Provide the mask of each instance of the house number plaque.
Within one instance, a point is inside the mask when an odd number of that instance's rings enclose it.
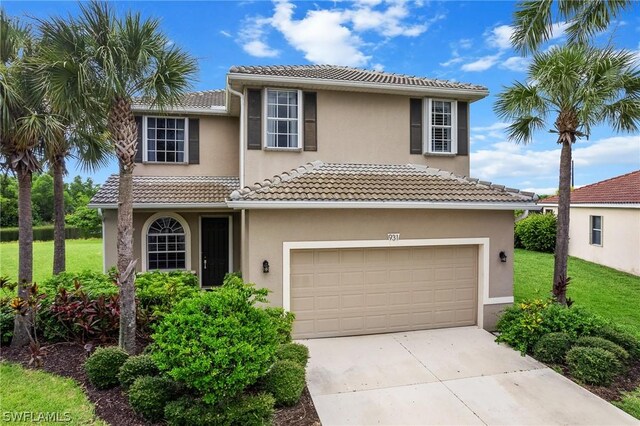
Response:
[[[388,233],[388,240],[391,241],[399,241],[400,237],[400,234],[398,233]]]

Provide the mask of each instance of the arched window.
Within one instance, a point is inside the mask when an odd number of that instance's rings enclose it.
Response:
[[[147,233],[147,270],[165,270],[186,269],[186,264],[187,251],[186,249],[187,241],[185,230],[182,224],[174,217],[165,216],[158,218],[149,225]]]

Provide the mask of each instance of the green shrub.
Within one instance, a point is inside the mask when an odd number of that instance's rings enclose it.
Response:
[[[266,373],[273,360],[278,343],[277,331],[274,323],[266,312],[255,304],[267,302],[268,290],[255,288],[252,284],[245,284],[239,276],[229,275],[221,287],[209,292],[203,292],[182,301],[155,327],[153,357],[161,371],[166,371],[170,377],[201,393],[205,402],[212,404],[234,397]]]
[[[292,331],[293,323],[295,319],[295,314],[291,312],[286,311],[282,308],[278,307],[266,307],[265,310],[276,324],[278,334],[279,338],[279,342],[282,344],[290,343],[292,340]]]
[[[14,321],[15,316],[14,311],[10,306],[6,305],[0,305],[0,346],[8,345],[11,341],[13,335]]]
[[[515,224],[515,235],[516,241],[528,250],[550,253],[554,251],[556,235],[556,218],[554,214],[550,212],[545,214],[532,214]]]
[[[580,338],[575,342],[575,346],[586,347],[600,348],[608,351],[614,354],[618,360],[622,363],[628,362],[630,357],[628,352],[623,348],[615,343],[608,340],[600,337],[590,336],[585,336]]]
[[[289,343],[279,346],[276,352],[276,359],[281,360],[290,360],[296,362],[302,366],[306,367],[309,357],[309,351],[308,347],[302,344],[296,343]]]
[[[542,336],[534,346],[533,353],[536,359],[543,362],[556,363],[560,363],[564,361],[566,353],[570,348],[572,343],[572,339],[567,333],[559,332],[554,332]]]
[[[165,409],[165,418],[169,426],[189,426],[197,424],[233,426],[254,426],[271,425],[274,409],[275,400],[271,395],[264,393],[253,395],[243,395],[223,405],[210,405],[199,399],[187,397],[168,403]]]
[[[101,230],[99,229],[95,231],[88,232],[75,227],[67,226],[65,228],[65,239],[67,240],[85,238],[101,237]],[[54,238],[54,226],[52,225],[33,226],[33,241],[52,241]],[[0,241],[3,242],[18,241],[19,237],[19,229],[15,227],[10,228],[0,228]]]
[[[183,299],[194,296],[200,289],[197,276],[189,271],[176,271],[166,272],[153,271],[138,274],[135,281],[136,293],[139,302],[140,308],[146,310],[151,316],[159,317],[170,311],[173,306],[178,302]]]
[[[76,284],[80,284],[84,292],[92,299],[96,299],[102,295],[107,298],[118,294],[118,289],[113,280],[108,275],[87,270],[79,273],[73,272],[63,272],[47,279],[40,284],[41,289],[47,296],[48,300],[53,300],[61,287],[70,292],[76,291]]]
[[[543,335],[554,332],[565,332],[573,339],[583,335],[587,335],[602,327],[606,323],[602,319],[577,306],[569,308],[550,301],[533,300],[520,302],[506,309],[497,324],[497,329],[500,333],[496,341],[506,343],[518,350],[523,354],[530,353],[536,343]]]
[[[152,358],[148,355],[140,355],[129,357],[119,370],[118,377],[120,384],[124,389],[128,389],[137,378],[145,376],[155,376],[159,374],[159,370]]]
[[[294,405],[299,401],[305,386],[305,369],[299,363],[289,360],[281,360],[275,362],[266,375],[261,379],[260,384],[261,388],[273,395],[277,406],[290,406]]]
[[[576,346],[569,350],[566,356],[566,362],[569,368],[570,373],[577,379],[586,383],[596,385],[607,386],[612,383],[613,378],[621,372],[622,366],[614,354],[602,348]]]
[[[121,366],[125,363],[129,356],[125,351],[117,347],[100,347],[85,361],[85,369],[89,380],[97,389],[106,389],[117,386],[119,383],[117,375]]]
[[[595,336],[601,337],[615,343],[625,349],[633,359],[640,359],[640,341],[633,335],[626,331],[617,329],[610,325],[606,325],[593,330],[591,334]]]
[[[173,399],[177,396],[177,386],[171,379],[164,377],[159,377],[143,376],[137,378],[131,386],[128,392],[129,402],[133,410],[144,417],[147,421],[157,422],[163,419],[165,406]]]

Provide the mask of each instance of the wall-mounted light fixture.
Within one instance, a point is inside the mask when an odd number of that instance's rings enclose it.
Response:
[[[507,262],[507,256],[505,252],[503,251],[502,251],[499,253],[500,261],[504,263]]]
[[[269,273],[269,267],[270,269],[269,262],[266,260],[264,260],[262,264],[262,267],[263,273]]]

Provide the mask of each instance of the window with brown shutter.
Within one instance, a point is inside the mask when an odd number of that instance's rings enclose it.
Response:
[[[423,120],[423,114],[422,110],[423,100],[421,99],[412,98],[410,101],[410,154],[423,154],[423,144],[422,140],[423,136],[422,126]]]
[[[143,152],[144,148],[143,143],[142,133],[143,131],[142,116],[134,116],[137,128],[137,149],[134,160],[135,163],[143,163]]]
[[[262,92],[258,89],[247,89],[247,149],[256,150],[262,149]]]
[[[468,102],[457,101],[457,106],[457,130],[458,134],[457,145],[457,154],[465,156],[469,155],[469,140],[468,117],[469,111]]]
[[[303,105],[304,125],[303,135],[304,139],[304,151],[317,151],[317,94],[314,92],[304,92],[303,97],[304,101]]]

